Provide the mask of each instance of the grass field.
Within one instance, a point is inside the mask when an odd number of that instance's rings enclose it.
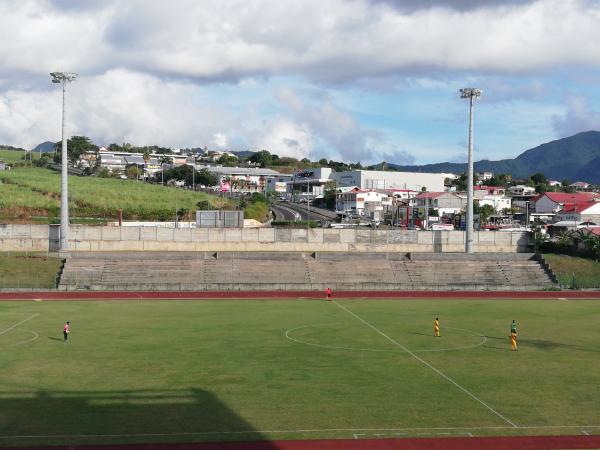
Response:
[[[176,209],[180,210],[195,211],[197,203],[204,200],[210,201],[214,208],[226,207],[231,204],[229,200],[199,192],[195,192],[136,181],[107,178],[69,176],[69,207],[73,223],[102,223],[108,220],[116,220],[118,209],[123,209],[123,218],[128,219],[155,220],[174,220]],[[0,220],[49,223],[57,223],[60,212],[60,173],[46,168],[17,168],[10,171],[0,172]]]
[[[27,254],[15,252],[0,252],[0,289],[5,288],[33,288],[50,289],[56,287],[56,280],[62,261],[54,257],[48,257],[43,254]]]
[[[575,434],[600,432],[600,331],[597,325],[599,304],[592,301],[421,300],[245,301],[0,302],[0,446],[75,443],[160,442],[420,436]],[[512,318],[519,322],[519,352],[511,352],[507,337]],[[72,323],[71,343],[64,345],[60,331],[66,319]],[[442,338],[431,336],[434,317],[440,317]]]
[[[566,255],[548,254],[543,255],[553,270],[562,286],[569,286],[575,288],[600,288],[600,263],[591,259]]]
[[[15,163],[24,162],[25,151],[11,150],[4,148],[0,147],[0,160],[9,163]],[[38,159],[40,154],[32,151],[31,156],[34,159]]]

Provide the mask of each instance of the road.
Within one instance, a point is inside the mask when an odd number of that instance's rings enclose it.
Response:
[[[319,209],[315,210],[304,205],[299,205],[292,203],[286,203],[284,204],[281,203],[271,206],[271,208],[275,214],[276,220],[309,220],[325,222],[330,222],[334,219],[330,216],[335,213],[330,212],[324,213],[319,212]]]
[[[302,220],[300,214],[294,210],[286,206],[279,204],[272,204],[271,209],[275,216],[275,221],[291,221]]]

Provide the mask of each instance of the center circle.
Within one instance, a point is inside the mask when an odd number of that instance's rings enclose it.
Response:
[[[389,346],[383,347],[373,347],[369,345],[361,345],[357,342],[352,342],[352,338],[342,338],[342,342],[338,343],[332,342],[327,342],[328,334],[338,335],[347,331],[343,329],[343,324],[335,323],[324,323],[322,324],[311,324],[303,325],[286,330],[284,334],[288,340],[304,345],[325,349],[355,351],[380,352],[386,353],[397,352],[402,349],[389,342]],[[422,341],[426,338],[430,338],[434,342],[442,344],[438,346],[426,347],[418,346],[411,348],[404,344],[403,339],[398,339],[401,344],[411,352],[417,353],[426,352],[434,352],[464,350],[479,347],[487,341],[487,336],[474,331],[453,327],[445,326],[443,330],[444,334],[441,338],[437,338],[430,334],[418,331],[407,330],[406,333],[415,339]],[[444,337],[451,336],[452,341],[461,340],[459,345],[445,345]],[[479,338],[473,342],[473,337]]]

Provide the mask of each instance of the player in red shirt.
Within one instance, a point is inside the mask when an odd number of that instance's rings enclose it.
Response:
[[[68,343],[68,336],[70,332],[70,323],[71,322],[67,321],[64,326],[63,329],[63,336],[65,344]]]
[[[332,291],[330,287],[327,287],[325,291],[327,300],[331,300],[332,296]]]

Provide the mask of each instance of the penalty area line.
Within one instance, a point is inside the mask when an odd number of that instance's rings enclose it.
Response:
[[[482,405],[495,415],[509,424],[514,428],[519,428],[518,426],[479,398],[438,369],[420,357],[373,325],[334,300],[333,303],[335,303],[338,307],[347,312],[376,332],[421,363],[458,388],[470,397]]]
[[[0,332],[0,336],[4,335],[5,334],[22,324],[38,316],[40,314],[34,314],[29,317],[1,331]]]

